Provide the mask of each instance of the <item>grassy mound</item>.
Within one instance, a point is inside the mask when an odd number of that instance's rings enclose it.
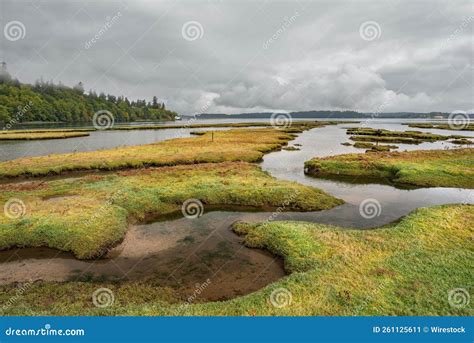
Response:
[[[8,209],[0,214],[0,249],[18,246],[46,246],[66,251],[71,251],[79,258],[91,258],[101,255],[123,238],[128,226],[128,222],[142,220],[149,214],[157,216],[179,211],[183,203],[188,199],[199,199],[205,205],[242,205],[260,208],[275,208],[283,205],[285,210],[299,210],[304,211],[328,209],[341,204],[342,201],[314,188],[287,181],[278,181],[264,172],[257,166],[245,163],[225,163],[132,170],[104,175],[90,175],[79,178],[4,184],[0,185],[0,204]],[[17,199],[17,205],[22,208],[24,215],[14,219],[14,206],[8,211],[10,199]]]
[[[425,187],[451,187],[474,188],[474,149],[456,149],[454,150],[423,150],[419,151],[360,154],[347,154],[323,158],[315,158],[305,162],[305,172],[313,176],[334,177],[348,176],[377,178],[399,184],[407,184]]]
[[[402,125],[407,125],[408,127],[417,128],[425,128],[436,129],[449,130],[470,131],[474,131],[474,124],[471,124],[467,123],[464,125],[451,125],[447,124],[427,123],[402,123]]]
[[[398,149],[399,147],[395,145],[378,145],[368,142],[357,142],[353,144],[354,148],[356,148],[371,149],[366,151],[389,151],[392,149]]]
[[[339,121],[298,121],[292,122],[290,127],[286,127],[285,123],[280,124],[267,122],[253,122],[231,123],[210,123],[202,124],[191,120],[182,124],[164,125],[127,125],[119,124],[112,126],[109,128],[101,128],[100,130],[105,130],[109,131],[120,130],[153,130],[176,129],[209,128],[234,128],[257,127],[273,127],[280,126],[284,127],[288,130],[299,132],[303,130],[320,127],[327,125],[335,125],[349,122]],[[21,129],[9,130],[4,132],[0,132],[0,134],[22,134],[45,133],[55,133],[90,132],[99,130],[94,127],[81,127],[79,128],[60,128],[38,129]]]
[[[190,138],[173,139],[157,143],[137,146],[121,147],[108,150],[63,154],[57,154],[45,156],[23,158],[0,163],[0,177],[31,176],[36,176],[52,174],[60,174],[68,171],[87,170],[110,170],[136,168],[151,166],[168,166],[184,164],[211,163],[230,161],[236,161],[255,162],[260,160],[265,153],[278,149],[294,138],[292,134],[287,133],[283,130],[271,129],[235,129],[227,131],[215,131],[207,132],[203,135]]]
[[[474,144],[474,142],[468,139],[462,138],[461,139],[457,139],[450,141],[452,144],[463,145],[470,145]]]
[[[462,137],[457,135],[447,136],[441,135],[417,131],[393,131],[384,129],[362,128],[350,128],[345,132],[351,136],[350,139],[357,142],[379,142],[411,144],[420,144],[424,142],[431,142],[453,138],[458,138]]]
[[[3,140],[38,140],[59,139],[64,139],[68,138],[89,136],[89,133],[85,132],[35,132],[33,133],[26,132],[22,133],[0,133],[0,141]]]
[[[474,257],[471,238],[473,234],[474,205],[450,205],[417,210],[397,223],[374,230],[349,230],[325,225],[299,222],[273,222],[261,224],[236,224],[235,231],[244,236],[245,244],[251,247],[265,248],[284,259],[286,269],[292,274],[252,294],[225,302],[199,303],[199,296],[190,303],[178,303],[172,291],[141,282],[108,283],[100,284],[75,282],[63,283],[37,282],[26,287],[17,285],[1,287],[0,302],[6,303],[23,287],[22,295],[4,309],[5,314],[50,315],[396,315],[471,315],[472,304],[457,307],[450,305],[449,295],[453,290],[462,289],[472,294],[472,268]],[[115,296],[114,304],[106,308],[97,308],[92,304],[91,294],[100,287],[108,287]]]

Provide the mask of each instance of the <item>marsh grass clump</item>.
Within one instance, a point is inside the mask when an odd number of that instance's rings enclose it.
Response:
[[[78,132],[72,131],[60,132],[62,131],[54,132],[16,132],[12,133],[7,131],[0,134],[0,140],[38,140],[59,139],[63,139],[77,137],[82,137],[89,136],[89,132]]]
[[[373,142],[392,143],[413,144],[417,145],[423,143],[423,140],[413,138],[409,137],[397,137],[375,136],[363,135],[361,136],[350,136],[349,139],[354,141],[357,142]]]
[[[354,144],[354,148],[367,149],[369,149],[364,152],[374,152],[385,151],[389,151],[393,149],[398,149],[398,146],[394,145],[387,145],[375,144],[367,142],[357,142],[355,143]]]
[[[453,138],[458,138],[453,136],[446,136],[418,131],[394,131],[383,129],[361,128],[350,128],[345,132],[349,135],[351,135],[350,139],[357,142],[379,142],[411,144],[420,144],[424,142],[431,142]]]
[[[241,128],[254,127],[265,128],[278,127],[278,124],[267,122],[246,122],[242,123],[209,123],[203,124],[189,123],[169,125],[127,125],[119,124],[100,130],[115,131],[123,130],[127,131],[132,130],[155,130],[178,129],[209,128]],[[45,133],[49,134],[72,133],[97,131],[98,129],[91,127],[82,127],[78,128],[60,128],[38,129],[17,129],[0,132],[0,138],[2,134],[32,134]],[[340,123],[347,123],[343,121],[338,122],[334,121],[294,121],[290,127],[286,127],[283,123],[281,126],[284,130],[296,132],[301,132],[313,128],[322,127],[328,125],[336,125]]]
[[[399,146],[391,145],[378,145],[378,144],[370,147],[370,149],[366,150],[366,153],[377,152],[387,152],[391,150],[392,149],[397,149],[398,147]]]
[[[375,147],[375,144],[368,142],[357,142],[352,145],[356,148],[368,149],[373,147],[374,145]],[[349,144],[350,146],[350,143]]]
[[[470,315],[471,305],[456,307],[449,305],[448,293],[455,288],[465,287],[467,292],[472,292],[472,271],[470,267],[474,264],[471,239],[473,234],[474,205],[446,205],[416,210],[398,222],[372,230],[356,230],[314,223],[292,222],[238,223],[234,225],[234,231],[243,237],[245,245],[252,248],[261,248],[283,258],[285,268],[289,275],[253,293],[232,300],[204,303],[198,300],[185,306],[173,290],[150,282],[134,281],[92,283],[88,282],[39,282],[31,284],[24,293],[14,304],[6,309],[5,315],[188,315],[261,315],[294,316],[335,315],[345,316],[364,315],[400,316],[405,315]],[[101,309],[92,304],[90,296],[97,287],[107,287],[114,293],[116,301],[113,306]],[[293,300],[285,306],[275,307],[270,300],[273,291],[284,289]],[[0,302],[7,302],[18,290],[16,285],[0,286]]]
[[[402,123],[402,125],[407,125],[408,127],[417,128],[421,128],[438,129],[445,130],[466,131],[474,131],[474,124],[468,123],[465,124],[467,125],[455,126],[447,124],[429,123]]]
[[[352,176],[364,176],[402,185],[413,185],[423,187],[451,187],[474,188],[474,149],[470,148],[463,149],[443,150],[425,150],[402,152],[384,152],[365,154],[347,154],[321,158],[313,158],[305,163],[305,173],[315,176],[334,178]]]
[[[295,146],[285,146],[287,147],[283,147],[282,150],[291,151],[300,151],[301,149]]]
[[[130,223],[142,221],[149,217],[156,218],[181,211],[181,207],[187,199],[199,199],[205,206],[218,205],[231,205],[267,209],[275,208],[284,205],[285,210],[312,211],[332,208],[344,202],[317,189],[292,182],[276,180],[261,170],[258,166],[246,163],[230,163],[212,164],[203,164],[129,170],[104,175],[93,174],[71,179],[67,178],[47,181],[30,181],[19,183],[0,184],[0,204],[5,204],[11,199],[20,199],[25,208],[24,215],[17,218],[9,218],[6,212],[0,213],[0,249],[15,247],[33,247],[44,246],[73,252],[76,257],[86,259],[100,256],[122,240]]]
[[[149,144],[137,146],[119,147],[113,149],[88,152],[84,152],[22,158],[0,163],[0,177],[35,176],[61,174],[71,171],[106,170],[128,169],[141,168],[151,166],[169,166],[185,164],[212,163],[232,161],[257,162],[261,160],[264,154],[281,148],[295,137],[284,130],[271,129],[236,129],[225,131],[209,131],[200,136],[188,138],[180,138]]]
[[[381,145],[368,142],[357,142],[352,145],[356,148],[370,149],[373,151],[389,151],[392,149],[398,149],[399,147],[395,145]]]
[[[459,139],[455,139],[451,141],[450,142],[450,143],[458,145],[470,145],[474,144],[471,140],[463,138]]]

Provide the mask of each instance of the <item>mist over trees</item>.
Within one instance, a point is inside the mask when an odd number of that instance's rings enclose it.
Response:
[[[158,97],[154,96],[151,103],[144,100],[137,100],[131,101],[125,97],[101,93],[97,94],[94,90],[85,93],[84,86],[81,81],[72,88],[61,84],[55,84],[51,81],[37,80],[34,85],[20,83],[18,80],[11,78],[6,69],[6,65],[3,61],[0,66],[0,122],[16,121],[15,123],[37,121],[60,122],[86,122],[91,121],[95,111],[106,110],[112,112],[116,122],[123,122],[139,120],[173,120],[177,113],[165,109],[165,104],[158,101]]]

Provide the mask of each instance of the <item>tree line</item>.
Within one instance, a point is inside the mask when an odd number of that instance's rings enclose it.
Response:
[[[131,101],[126,97],[100,93],[98,94],[94,91],[84,92],[84,88],[81,82],[72,88],[59,84],[39,80],[33,85],[20,83],[17,79],[12,79],[4,71],[0,76],[0,122],[9,122],[13,121],[16,123],[37,121],[56,122],[90,122],[95,112],[102,110],[110,111],[114,116],[115,121],[122,122],[141,120],[173,120],[177,114],[165,108],[165,104],[159,102],[155,95],[150,103],[145,100],[137,100]]]

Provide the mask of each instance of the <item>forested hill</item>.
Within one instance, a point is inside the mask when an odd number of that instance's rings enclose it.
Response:
[[[92,91],[85,93],[81,83],[72,88],[61,85],[56,85],[50,82],[37,81],[34,85],[25,84],[3,77],[0,81],[0,123],[12,122],[16,123],[36,121],[71,122],[90,122],[95,112],[103,110],[110,111],[113,115],[116,122],[140,120],[173,120],[176,113],[166,109],[164,103],[159,103],[156,96],[151,103],[141,100],[132,101],[121,96],[106,95],[102,93],[98,95]]]

